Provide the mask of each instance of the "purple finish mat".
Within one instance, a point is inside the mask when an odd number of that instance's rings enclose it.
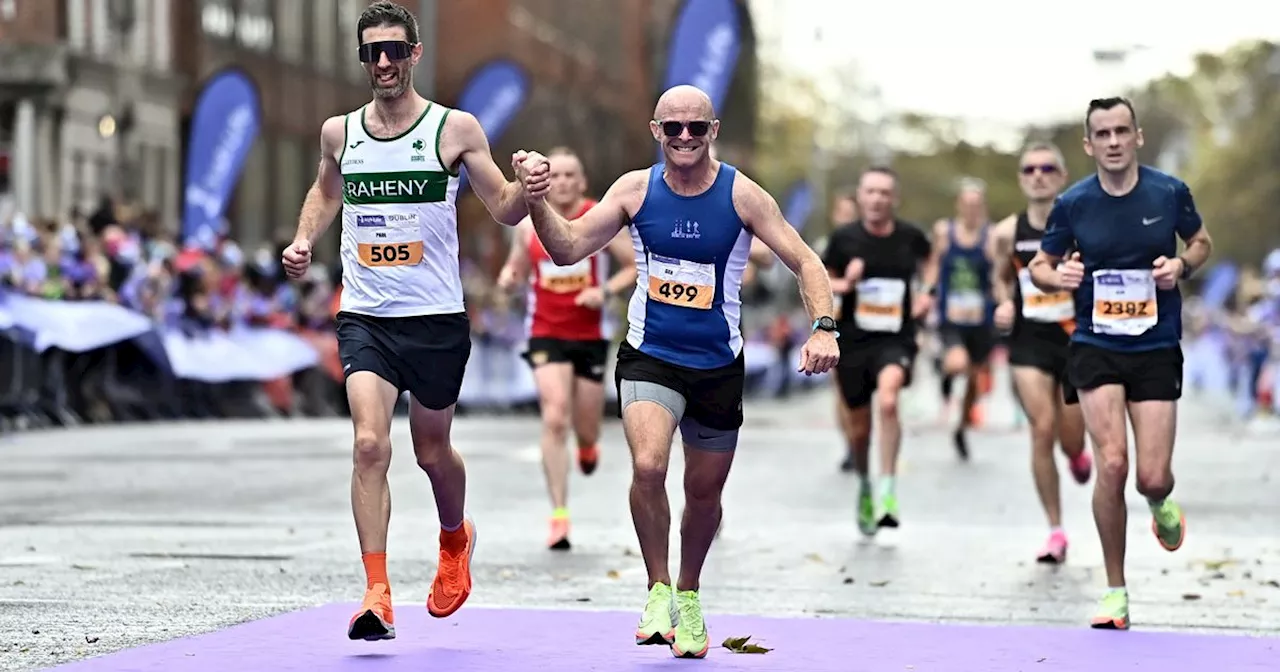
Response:
[[[397,605],[397,640],[380,642],[351,642],[344,635],[355,604],[334,604],[239,625],[204,635],[150,645],[59,667],[68,672],[274,672],[300,670],[320,672],[525,671],[694,669],[719,670],[793,670],[809,672],[1118,672],[1137,669],[1171,672],[1280,670],[1280,639],[1135,631],[1113,632],[1076,628],[950,625],[835,619],[787,619],[707,614],[713,648],[704,661],[674,660],[667,647],[634,645],[633,635],[638,613],[467,608],[447,620],[431,619],[422,606]],[[725,638],[747,636],[773,650],[766,654],[734,654],[718,646]]]

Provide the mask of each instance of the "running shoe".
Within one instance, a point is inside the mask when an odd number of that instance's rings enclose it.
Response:
[[[1066,561],[1068,542],[1064,531],[1058,530],[1052,532],[1044,547],[1037,556],[1037,562],[1047,564],[1060,564]]]
[[[577,450],[577,458],[580,469],[584,475],[591,475],[597,469],[599,460],[599,450],[597,446],[592,445],[590,446],[579,446]]]
[[[897,528],[900,524],[898,516],[899,515],[898,502],[895,494],[883,494],[880,500],[881,515],[878,522],[878,527]]]
[[[1166,550],[1172,552],[1180,548],[1185,538],[1186,523],[1184,514],[1180,506],[1166,498],[1157,510],[1153,511],[1152,530],[1161,546]]]
[[[568,550],[572,547],[569,540],[570,520],[566,517],[555,517],[553,516],[550,521],[550,530],[547,543],[550,550],[557,550],[559,551]]]
[[[1092,459],[1089,451],[1086,447],[1076,458],[1069,460],[1069,468],[1074,479],[1080,484],[1086,484],[1089,480],[1091,475]]]
[[[1091,622],[1091,627],[1095,629],[1128,630],[1130,625],[1129,616],[1129,600],[1126,590],[1110,590],[1101,600],[1097,611]]]
[[[677,622],[674,639],[671,648],[673,655],[678,658],[704,658],[709,650],[709,639],[702,613],[698,591],[677,591],[675,595]]]
[[[437,571],[427,603],[428,613],[437,618],[445,618],[456,612],[467,601],[472,589],[471,561],[474,551],[477,537],[475,523],[468,517],[464,519],[462,529],[465,534],[465,542],[462,548],[450,549],[441,544]]]
[[[395,638],[394,615],[388,585],[379,583],[367,589],[360,609],[350,620],[348,630],[348,639],[370,641],[389,640]]]
[[[969,449],[967,443],[966,429],[962,427],[954,430],[953,437],[953,443],[958,456],[963,460],[967,461],[969,458]]]
[[[858,528],[863,535],[871,537],[877,533],[879,527],[875,515],[875,505],[871,485],[863,484],[859,489],[857,518]]]
[[[636,630],[635,639],[637,645],[671,645],[675,640],[676,634],[677,616],[675,599],[671,587],[659,581],[650,589],[646,606]]]

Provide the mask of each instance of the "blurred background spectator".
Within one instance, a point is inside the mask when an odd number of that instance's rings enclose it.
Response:
[[[655,152],[647,125],[657,93],[674,83],[696,82],[712,95],[724,125],[715,150],[774,192],[790,221],[819,249],[830,228],[857,217],[847,191],[861,167],[889,162],[901,176],[901,216],[921,223],[951,215],[954,180],[965,174],[986,181],[991,213],[1001,216],[1022,206],[1014,177],[1018,147],[1031,138],[1053,139],[1065,150],[1073,179],[1093,171],[1079,147],[1081,110],[1088,98],[1125,91],[1134,98],[1147,139],[1143,159],[1188,180],[1219,245],[1215,265],[1188,284],[1188,385],[1224,402],[1224,414],[1247,420],[1276,412],[1280,352],[1280,140],[1280,49],[1246,17],[1223,23],[1215,38],[1172,32],[1153,15],[1133,27],[1132,47],[1092,42],[1091,30],[1050,47],[1030,42],[1045,82],[1030,85],[1003,53],[958,49],[943,63],[877,40],[846,40],[833,25],[887,25],[911,35],[920,1],[867,6],[828,0],[471,0],[404,0],[418,16],[426,54],[415,70],[415,86],[424,96],[478,114],[498,157],[520,148],[574,147],[597,198],[616,176],[652,162]],[[151,419],[339,414],[346,410],[332,324],[342,285],[335,230],[317,248],[318,263],[302,281],[286,282],[278,261],[315,170],[315,138],[325,117],[355,109],[368,99],[367,77],[355,57],[355,23],[367,0],[15,0],[0,8],[0,343],[0,413],[6,428]],[[524,304],[493,289],[510,235],[464,190],[458,201],[463,279],[475,344],[461,403],[463,413],[528,411],[537,396],[520,358]],[[796,376],[789,363],[809,329],[789,273],[778,265],[753,277],[743,296],[751,393],[780,396],[821,382]],[[617,327],[622,322],[625,298],[610,308]],[[965,30],[994,30],[986,20]]]

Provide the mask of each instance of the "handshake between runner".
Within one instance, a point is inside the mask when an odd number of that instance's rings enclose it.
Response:
[[[540,153],[521,150],[514,153],[512,157],[512,166],[515,172],[516,178],[522,185],[524,195],[527,201],[535,201],[545,197],[550,188],[550,165],[548,159]]]

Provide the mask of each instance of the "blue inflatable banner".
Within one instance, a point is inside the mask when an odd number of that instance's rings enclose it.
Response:
[[[238,70],[230,69],[217,73],[207,81],[195,104],[189,132],[185,175],[182,235],[184,242],[212,240],[242,171],[247,156],[259,132],[261,112],[256,86],[246,74]]]
[[[717,111],[722,108],[735,71],[740,48],[740,16],[735,0],[686,0],[673,26],[669,41],[667,68],[664,90],[679,85],[693,85],[707,93]],[[659,147],[659,160],[663,157]]]
[[[804,229],[805,225],[813,210],[814,200],[814,192],[813,185],[807,180],[800,180],[789,189],[783,206],[784,218],[799,231]]]
[[[530,78],[523,68],[509,60],[501,59],[489,63],[478,70],[464,88],[458,102],[457,108],[472,114],[477,118],[491,146],[495,145],[527,100],[530,90]],[[467,189],[469,183],[464,168],[460,172],[459,194]],[[506,164],[501,157],[496,157],[497,163],[506,173]]]

